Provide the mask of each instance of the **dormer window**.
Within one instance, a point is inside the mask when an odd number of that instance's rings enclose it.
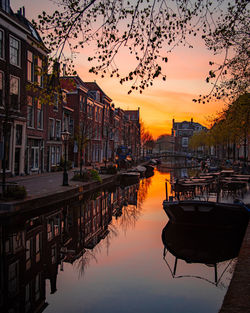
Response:
[[[2,9],[8,13],[10,12],[10,1],[8,0],[0,0],[1,6]]]

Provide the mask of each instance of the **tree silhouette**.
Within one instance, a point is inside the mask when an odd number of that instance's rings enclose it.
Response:
[[[190,38],[202,37],[208,48],[215,54],[224,52],[224,59],[222,64],[209,63],[212,67],[206,80],[213,85],[210,94],[204,97],[200,96],[197,101],[209,101],[212,96],[219,98],[226,96],[233,96],[244,93],[249,85],[249,1],[245,0],[228,2],[224,0],[211,1],[205,0],[177,0],[173,1],[161,0],[57,0],[58,8],[52,15],[43,12],[38,18],[37,28],[43,33],[45,42],[52,52],[52,58],[59,59],[68,55],[65,51],[69,49],[72,55],[81,48],[91,45],[93,53],[88,59],[92,64],[89,71],[103,76],[117,77],[121,84],[128,82],[130,86],[129,93],[135,90],[141,92],[152,84],[157,77],[166,80],[165,64],[168,60],[169,53],[180,45],[192,48]],[[135,62],[130,62],[126,72],[122,73],[117,56],[125,49],[133,58]]]

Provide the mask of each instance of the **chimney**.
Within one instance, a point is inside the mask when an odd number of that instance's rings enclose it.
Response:
[[[24,18],[25,16],[25,7],[23,5],[22,10],[22,14]]]

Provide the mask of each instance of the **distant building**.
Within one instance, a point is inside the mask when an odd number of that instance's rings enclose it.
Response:
[[[189,141],[195,132],[200,132],[198,131],[206,130],[207,128],[198,123],[194,122],[192,117],[191,120],[192,121],[175,122],[175,119],[172,120],[172,134],[174,145],[174,152],[179,152],[184,153],[189,151]]]
[[[165,153],[172,153],[174,150],[174,139],[171,135],[167,134],[166,134],[159,136],[155,142],[155,146],[153,152],[154,153],[160,153],[158,154]]]

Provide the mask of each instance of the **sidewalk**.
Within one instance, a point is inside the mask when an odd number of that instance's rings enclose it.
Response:
[[[45,173],[28,176],[7,178],[7,182],[16,182],[20,185],[26,186],[27,196],[24,200],[6,201],[0,202],[0,214],[7,214],[20,211],[33,211],[42,207],[53,205],[59,202],[81,197],[84,193],[93,191],[97,188],[111,184],[115,182],[119,175],[120,174],[112,175],[100,175],[102,182],[94,181],[85,182],[73,181],[71,179],[78,168],[73,169],[68,171],[68,180],[69,186],[62,186],[63,178],[63,172],[55,172]]]
[[[23,176],[12,177],[7,179],[7,182],[16,182],[20,185],[25,186],[27,193],[28,197],[40,196],[44,194],[52,193],[56,193],[62,191],[67,190],[71,187],[75,187],[84,184],[84,183],[73,181],[70,179],[74,176],[74,171],[79,170],[76,168],[68,171],[68,176],[69,186],[62,186],[63,178],[63,172],[51,172],[39,174]]]

